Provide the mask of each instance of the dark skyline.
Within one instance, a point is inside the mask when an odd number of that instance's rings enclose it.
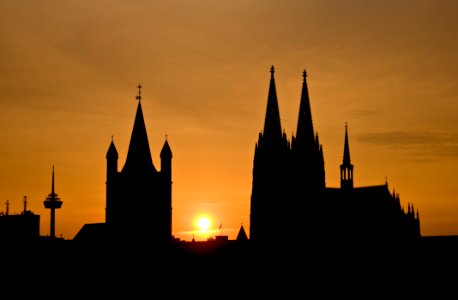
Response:
[[[0,3],[2,68],[0,72],[0,135],[2,142],[0,161],[0,211],[4,211],[4,203],[9,200],[11,213],[22,212],[22,198],[27,195],[29,209],[42,216],[40,234],[49,232],[49,211],[44,208],[43,200],[49,192],[49,173],[53,164],[56,169],[56,189],[65,204],[56,213],[56,235],[69,239],[74,237],[83,224],[105,221],[105,154],[113,135],[122,165],[126,156],[136,108],[136,85],[143,84],[142,101],[153,161],[157,167],[166,135],[174,154],[173,233],[185,239],[206,239],[208,235],[200,235],[195,222],[200,215],[207,215],[211,220],[209,235],[216,234],[221,223],[224,233],[235,238],[241,223],[249,227],[249,219],[253,150],[263,122],[269,82],[265,75],[271,65],[275,65],[281,122],[288,136],[296,130],[302,71],[307,70],[314,125],[323,146],[327,187],[340,187],[344,127],[348,123],[355,186],[383,185],[387,179],[390,189],[398,190],[402,203],[412,202],[420,212],[422,235],[458,234],[458,190],[454,174],[458,168],[456,112],[458,108],[456,77],[458,45],[455,38],[457,1],[423,1],[414,5],[410,2],[388,1],[367,3],[362,1],[236,1],[229,3],[201,1],[113,3],[107,8],[104,2],[82,1],[72,4],[47,0],[27,5],[8,1]]]

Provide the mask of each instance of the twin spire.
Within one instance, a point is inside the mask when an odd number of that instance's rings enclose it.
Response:
[[[280,116],[277,96],[276,89],[274,74],[275,73],[274,66],[272,66],[270,71],[271,75],[268,96],[265,121],[263,134],[265,138],[272,139],[281,139],[282,135]]]
[[[303,74],[303,84],[302,88],[298,119],[296,135],[296,139],[301,143],[304,143],[308,145],[312,145],[315,140],[315,136],[314,132],[312,119],[310,102],[308,88],[306,79],[307,75],[306,71],[304,69]]]
[[[315,136],[313,126],[307,82],[306,80],[307,76],[305,69],[303,72],[303,82],[299,112],[296,134],[296,138],[300,143],[312,146],[315,142]],[[271,73],[265,121],[263,135],[268,138],[281,139],[282,133],[281,123],[274,75],[275,71],[274,66],[271,66],[270,73]]]

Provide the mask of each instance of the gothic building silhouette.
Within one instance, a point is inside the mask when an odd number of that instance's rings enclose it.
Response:
[[[390,192],[387,182],[376,186],[354,187],[354,166],[351,162],[348,129],[346,124],[343,149],[343,160],[340,166],[341,187],[326,187],[323,147],[313,126],[306,71],[304,71],[296,134],[289,139],[282,128],[273,69],[272,65],[264,125],[255,147],[253,167],[252,190],[250,206],[250,228],[248,237],[242,225],[237,237],[238,241],[248,240],[255,244],[272,243],[283,245],[302,239],[314,241],[385,241],[414,240],[420,238],[420,223],[418,209],[415,213],[413,204],[408,204],[407,213],[401,204],[399,197],[394,191]],[[118,154],[113,139],[106,154],[107,169],[106,180],[106,223],[85,224],[75,237],[74,240],[124,240],[128,239],[156,241],[160,244],[174,240],[172,233],[172,154],[167,138],[160,153],[161,171],[157,170],[153,163],[141,103],[141,87],[139,84],[138,104],[126,160],[122,169],[118,171]]]
[[[407,213],[402,206],[398,195],[389,191],[387,183],[375,186],[354,187],[353,182],[354,175],[351,160],[347,125],[345,129],[343,159],[340,169],[341,184],[339,188],[326,187],[323,149],[313,125],[307,82],[307,73],[303,71],[303,82],[296,133],[290,140],[282,129],[276,90],[273,65],[272,67],[263,132],[259,132],[259,137],[255,147],[250,214],[250,240],[260,243],[272,242],[272,240],[289,242],[300,239],[308,239],[326,241],[396,241],[420,238],[420,228],[419,213],[414,211],[413,204],[408,204]]]
[[[85,224],[75,237],[76,240],[137,240],[162,243],[171,241],[172,237],[172,151],[166,139],[160,153],[161,163],[161,171],[157,170],[153,163],[141,104],[141,85],[138,85],[139,93],[137,97],[138,104],[126,160],[122,169],[118,171],[118,152],[112,139],[106,154],[107,171],[106,176],[106,206],[105,223]]]
[[[118,153],[112,140],[106,155],[107,164],[106,197],[106,224],[119,236],[126,236],[163,241],[169,241],[172,236],[172,206],[171,193],[172,181],[171,177],[172,163],[172,152],[166,139],[160,154],[161,162],[161,171],[157,170],[153,163],[141,105],[141,86],[139,85],[138,105],[126,160],[123,169],[118,172]]]

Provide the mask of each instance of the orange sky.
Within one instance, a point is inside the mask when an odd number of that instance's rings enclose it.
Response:
[[[411,202],[419,210],[422,236],[458,234],[458,38],[458,2],[454,0],[404,1],[238,0],[228,1],[208,0],[112,1],[2,0],[0,6],[0,211],[5,211],[4,201],[10,200],[10,213],[20,213],[24,195],[28,196],[28,208],[41,216],[41,235],[49,235],[49,211],[44,209],[43,201],[50,192],[52,164],[56,172],[56,191],[64,204],[56,214],[56,234],[71,240],[84,224],[105,221],[105,155],[113,135],[119,155],[119,166],[124,164],[136,109],[136,85],[140,82],[144,86],[142,103],[154,165],[160,169],[159,153],[166,134],[173,153],[173,234],[190,241],[197,216],[205,213],[213,219],[212,227],[234,238],[241,223],[249,233],[249,214],[254,146],[264,121],[270,66],[274,64],[282,125],[290,137],[296,126],[303,70],[307,69],[313,121],[324,150],[327,187],[339,187],[339,166],[342,160],[345,122],[349,124],[350,151],[355,170],[355,186],[383,184],[387,176],[390,189],[395,189],[405,207]]]

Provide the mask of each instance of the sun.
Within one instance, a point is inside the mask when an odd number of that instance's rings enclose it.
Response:
[[[205,216],[202,216],[198,218],[197,225],[201,231],[205,232],[206,231],[210,228],[211,222],[209,218]]]

